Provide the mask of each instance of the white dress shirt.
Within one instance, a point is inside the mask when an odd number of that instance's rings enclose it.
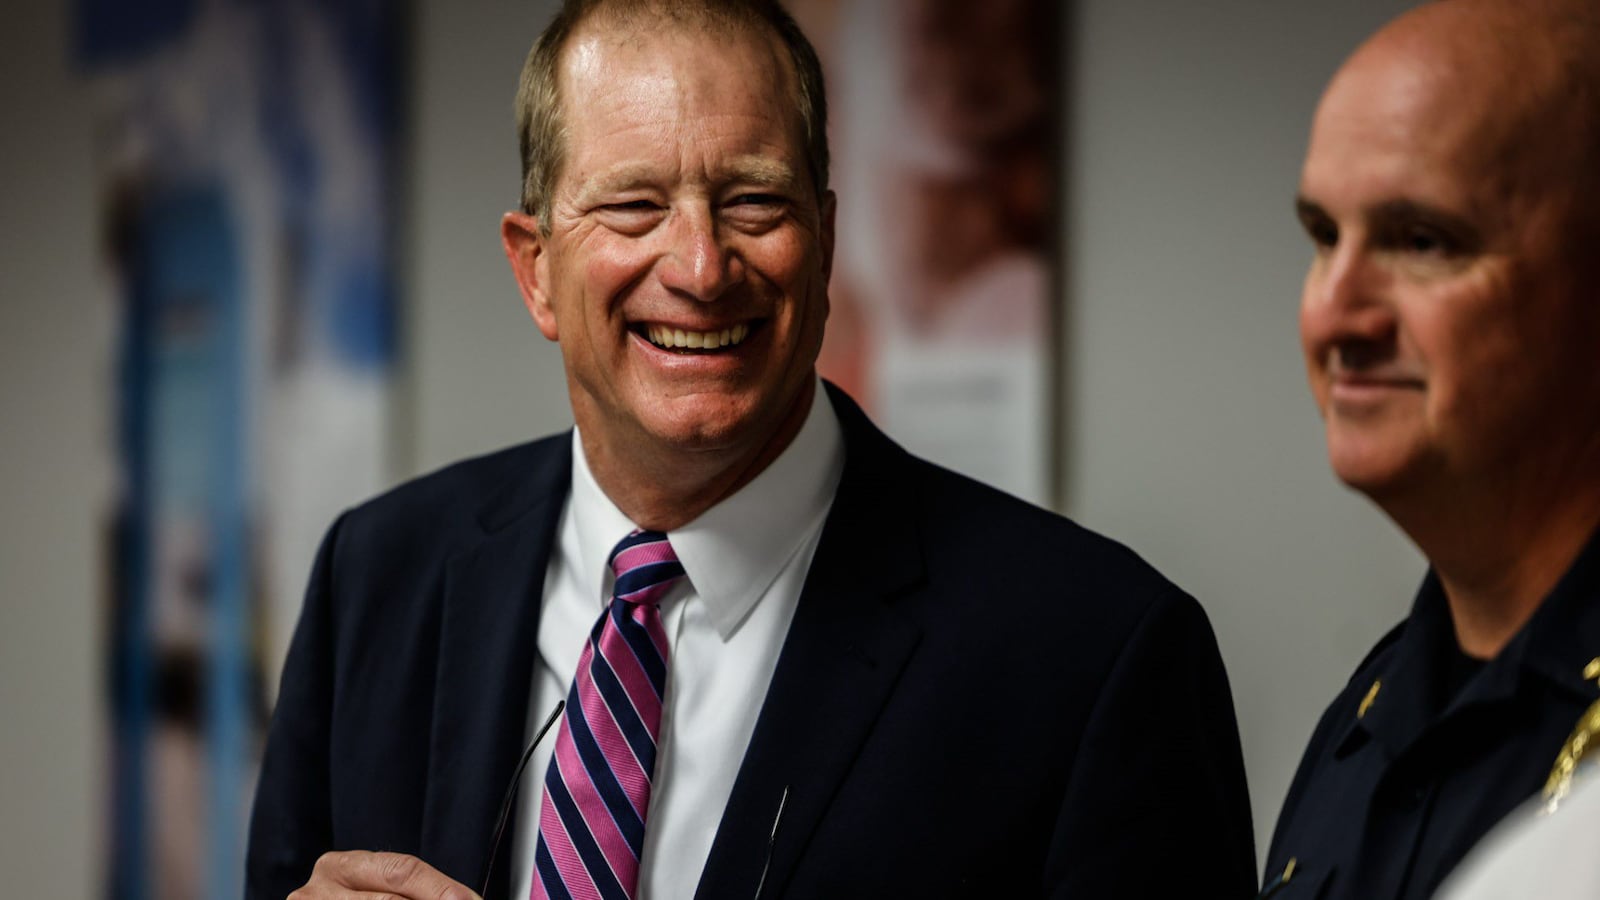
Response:
[[[1600,895],[1600,856],[1595,853],[1600,833],[1600,770],[1591,769],[1586,781],[1580,780],[1555,812],[1543,816],[1544,800],[1538,796],[1511,814],[1473,849],[1435,895],[1442,900],[1592,900]]]
[[[639,898],[674,900],[693,896],[766,693],[842,471],[844,451],[838,420],[818,381],[810,412],[799,433],[781,455],[750,483],[668,537],[688,575],[661,602],[670,651],[661,732],[641,860]],[[582,649],[610,594],[614,577],[606,562],[615,544],[636,528],[596,484],[574,429],[572,482],[546,573],[526,741],[569,691]],[[520,785],[512,866],[513,899],[530,896],[540,801],[559,723],[538,746]]]

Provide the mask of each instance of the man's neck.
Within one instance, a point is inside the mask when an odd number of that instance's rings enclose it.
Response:
[[[667,532],[681,527],[738,491],[768,468],[791,444],[808,417],[817,388],[809,381],[799,392],[785,416],[765,439],[748,445],[711,449],[662,449],[645,440],[617,440],[596,429],[579,428],[580,443],[597,485],[628,519],[644,529]],[[650,452],[639,452],[642,447],[651,447]]]
[[[1465,653],[1480,659],[1493,659],[1529,620],[1581,552],[1600,523],[1600,483],[1590,483],[1548,496],[1540,503],[1527,503],[1527,497],[1456,497],[1447,512],[1422,513],[1384,506],[1430,560],[1447,597],[1458,642]]]

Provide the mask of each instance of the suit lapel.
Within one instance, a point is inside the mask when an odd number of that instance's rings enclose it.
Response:
[[[444,872],[477,890],[488,855],[491,835],[503,794],[523,748],[544,578],[570,479],[570,434],[542,444],[535,462],[495,494],[478,518],[486,534],[481,542],[447,562],[441,622],[420,856]],[[504,893],[512,836],[507,833],[496,860],[495,893]]]
[[[763,896],[778,896],[881,711],[920,636],[919,629],[888,602],[922,577],[921,550],[902,513],[910,499],[901,471],[913,461],[872,426],[854,403],[829,386],[845,437],[845,469],[759,717],[700,881],[696,898],[754,897],[766,867]],[[777,819],[777,829],[769,860],[768,843]]]

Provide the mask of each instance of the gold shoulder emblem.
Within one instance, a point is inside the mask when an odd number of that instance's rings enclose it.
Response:
[[[1368,691],[1358,706],[1357,717],[1359,719],[1363,718],[1375,701],[1381,689],[1381,679],[1375,679]]]
[[[1596,701],[1583,713],[1557,757],[1543,790],[1544,805],[1542,810],[1544,814],[1553,813],[1571,792],[1575,776],[1586,762],[1593,763],[1600,755],[1594,755],[1594,749],[1600,741],[1600,701]],[[1600,656],[1589,662],[1582,672],[1585,680],[1600,680]]]

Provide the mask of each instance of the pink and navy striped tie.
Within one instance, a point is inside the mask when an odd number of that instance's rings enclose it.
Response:
[[[639,867],[666,686],[668,646],[658,604],[684,572],[665,534],[640,530],[623,539],[612,552],[610,564],[616,576],[613,598],[592,631],[580,657],[542,794],[531,900],[632,900],[637,894]]]

